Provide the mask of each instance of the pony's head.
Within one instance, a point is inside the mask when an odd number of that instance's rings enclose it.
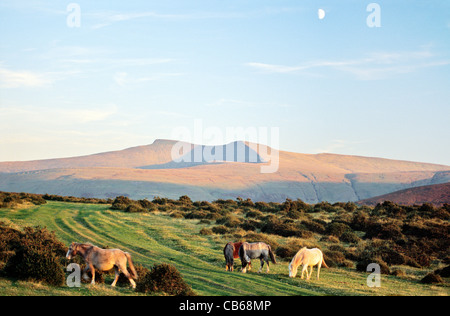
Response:
[[[298,267],[302,262],[301,263],[305,250],[308,248],[304,247],[301,249],[300,249],[291,261],[289,265],[289,277],[295,278],[295,275],[296,277]]]
[[[295,278],[295,277],[297,273],[297,266],[295,265],[291,262],[289,265],[289,277],[294,278]]]
[[[74,242],[70,245],[70,246],[68,251],[66,255],[66,258],[70,260],[71,259],[76,256],[78,250],[79,244]]]

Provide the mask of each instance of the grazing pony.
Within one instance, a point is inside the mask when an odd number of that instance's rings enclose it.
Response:
[[[323,264],[327,269],[328,267],[323,258],[323,254],[321,250],[317,248],[312,249],[308,249],[304,247],[296,254],[289,265],[289,277],[295,278],[297,271],[298,266],[303,265],[301,279],[303,279],[304,272],[306,271],[307,279],[308,280],[310,279],[314,265],[318,265],[317,280],[319,280],[320,269]],[[310,272],[308,275],[308,265],[310,268]]]
[[[133,279],[137,279],[137,274],[131,259],[130,254],[119,249],[102,249],[93,245],[88,243],[86,244],[77,243],[73,242],[69,248],[66,257],[69,260],[78,254],[84,259],[87,265],[83,272],[83,278],[88,281],[87,271],[90,270],[92,275],[92,279],[91,284],[95,284],[95,267],[100,271],[108,271],[114,268],[115,272],[115,278],[111,286],[115,286],[118,280],[120,271],[128,278],[133,288],[136,288],[136,284]],[[130,264],[131,276],[127,269],[127,262]]]
[[[267,274],[269,271],[269,257],[272,263],[276,264],[275,257],[271,249],[270,245],[263,243],[264,242],[248,243],[244,242],[239,249],[239,256],[241,260],[242,264],[242,272],[245,273],[247,272],[247,266],[251,261],[251,259],[260,259],[261,265],[257,273],[260,273],[264,265],[264,260],[267,264]]]
[[[232,243],[234,242],[228,242],[224,248],[224,254],[226,262],[226,271],[233,271],[234,269],[234,259],[235,259],[239,258],[239,250],[242,244],[242,242]],[[249,271],[251,268],[251,262],[248,263],[249,267]]]

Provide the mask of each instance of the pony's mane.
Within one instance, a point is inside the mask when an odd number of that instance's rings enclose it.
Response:
[[[298,261],[302,259],[304,253],[307,249],[307,247],[303,247],[303,248],[299,250],[292,260],[295,264],[298,264]]]
[[[87,243],[75,243],[76,245],[81,246],[87,248],[91,248],[95,247],[99,248],[98,247],[89,242],[85,242]]]

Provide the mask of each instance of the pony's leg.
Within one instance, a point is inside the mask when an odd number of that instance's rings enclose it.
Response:
[[[136,288],[136,284],[134,280],[132,278],[129,272],[128,273],[126,262],[125,263],[121,263],[118,268],[128,279],[134,290]]]
[[[319,276],[321,267],[321,263],[319,263],[318,266],[317,276],[317,280],[319,280]]]
[[[269,265],[269,261],[267,258],[266,262],[267,266],[267,273],[271,272],[270,271]]]
[[[260,273],[261,272],[264,265],[264,260],[262,259],[260,259],[261,265],[260,266],[260,270],[259,268],[258,273]]]
[[[310,269],[310,271],[308,276],[307,279],[308,280],[309,280],[312,274],[313,270],[313,266],[311,264]]]
[[[89,267],[91,271],[92,277],[91,284],[94,285],[95,283],[95,269],[93,265],[91,264],[89,264]]]
[[[114,268],[115,274],[115,278],[112,284],[110,285],[113,287],[115,287],[120,275],[118,267],[115,266]]]
[[[85,269],[83,271],[83,279],[87,281],[89,280],[89,275],[88,277],[87,271],[91,270],[90,269],[89,265],[87,265]]]
[[[308,265],[303,265],[302,270],[301,280],[302,278],[303,280],[304,271],[305,273],[305,270],[308,277],[307,266]]]

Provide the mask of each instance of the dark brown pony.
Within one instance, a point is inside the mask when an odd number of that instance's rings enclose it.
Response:
[[[69,260],[78,254],[84,259],[87,265],[86,269],[83,272],[83,276],[86,280],[87,278],[86,272],[90,269],[92,276],[91,284],[95,284],[95,267],[100,271],[108,271],[114,268],[115,272],[115,278],[112,284],[114,288],[119,277],[120,270],[129,280],[133,288],[135,288],[136,284],[133,279],[137,279],[137,274],[131,259],[130,254],[119,249],[102,249],[91,244],[82,244],[73,242],[70,246],[66,256]],[[127,269],[127,261],[130,267],[131,273],[131,276]]]
[[[243,242],[236,242],[238,243],[228,242],[224,248],[224,254],[226,262],[226,271],[233,271],[234,269],[234,259],[240,258],[239,257],[239,250]],[[247,264],[249,265],[249,271],[251,268],[251,262]]]

